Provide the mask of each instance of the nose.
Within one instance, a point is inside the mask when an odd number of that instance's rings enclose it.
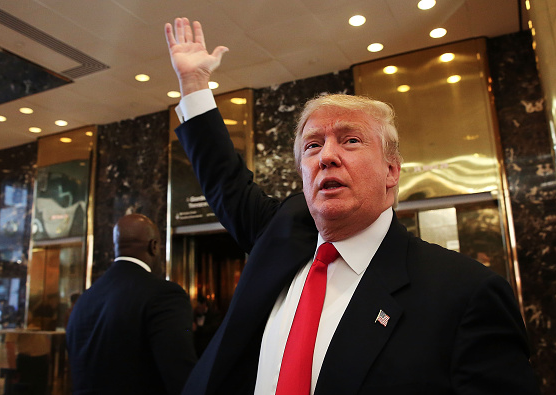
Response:
[[[328,167],[336,167],[341,166],[341,161],[339,153],[339,147],[336,141],[331,139],[327,139],[324,144],[320,152],[320,157],[319,164],[321,169],[324,169]]]

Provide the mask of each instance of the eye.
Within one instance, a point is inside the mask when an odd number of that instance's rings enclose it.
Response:
[[[355,144],[360,142],[360,139],[353,137],[346,140],[346,142],[350,144]]]
[[[313,149],[314,148],[318,148],[320,145],[318,143],[312,142],[314,143],[309,143],[305,145],[305,150]]]

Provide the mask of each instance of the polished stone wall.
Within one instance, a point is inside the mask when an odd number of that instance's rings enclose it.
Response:
[[[95,188],[94,251],[93,280],[103,273],[110,265],[114,256],[113,252],[112,233],[113,227],[119,218],[125,214],[138,213],[146,215],[159,226],[164,248],[166,227],[168,168],[169,111],[164,111],[98,127],[97,157],[97,179]],[[164,249],[161,257],[165,256]]]
[[[525,319],[531,340],[532,362],[540,377],[543,394],[556,394],[556,181],[543,93],[536,66],[531,37],[529,31],[488,39],[488,52],[496,110],[499,123],[500,135],[509,187],[517,245],[518,262],[520,268]]]

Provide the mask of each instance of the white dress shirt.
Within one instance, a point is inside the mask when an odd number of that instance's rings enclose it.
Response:
[[[365,271],[389,229],[393,214],[392,208],[387,208],[372,225],[356,235],[344,240],[332,243],[341,255],[336,260],[328,265],[327,274],[327,288],[314,350],[311,385],[311,394],[313,394],[325,355],[333,335]],[[268,319],[263,336],[259,358],[258,371],[254,395],[267,395],[275,393],[282,359],[287,339],[308,272],[312,263],[312,259],[299,270],[292,282],[280,294]],[[206,89],[184,96],[175,110],[180,120],[183,122],[217,107],[210,89]],[[324,241],[319,233],[318,238],[317,249]]]
[[[152,272],[151,268],[145,263],[142,261],[136,258],[125,256],[120,256],[116,258],[115,257],[114,262],[116,262],[122,260],[129,261],[135,263],[144,269],[149,272]]]

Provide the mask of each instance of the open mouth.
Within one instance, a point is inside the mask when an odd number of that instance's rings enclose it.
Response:
[[[339,188],[344,186],[344,185],[335,180],[331,180],[329,181],[325,181],[321,186],[321,190],[331,190]]]

